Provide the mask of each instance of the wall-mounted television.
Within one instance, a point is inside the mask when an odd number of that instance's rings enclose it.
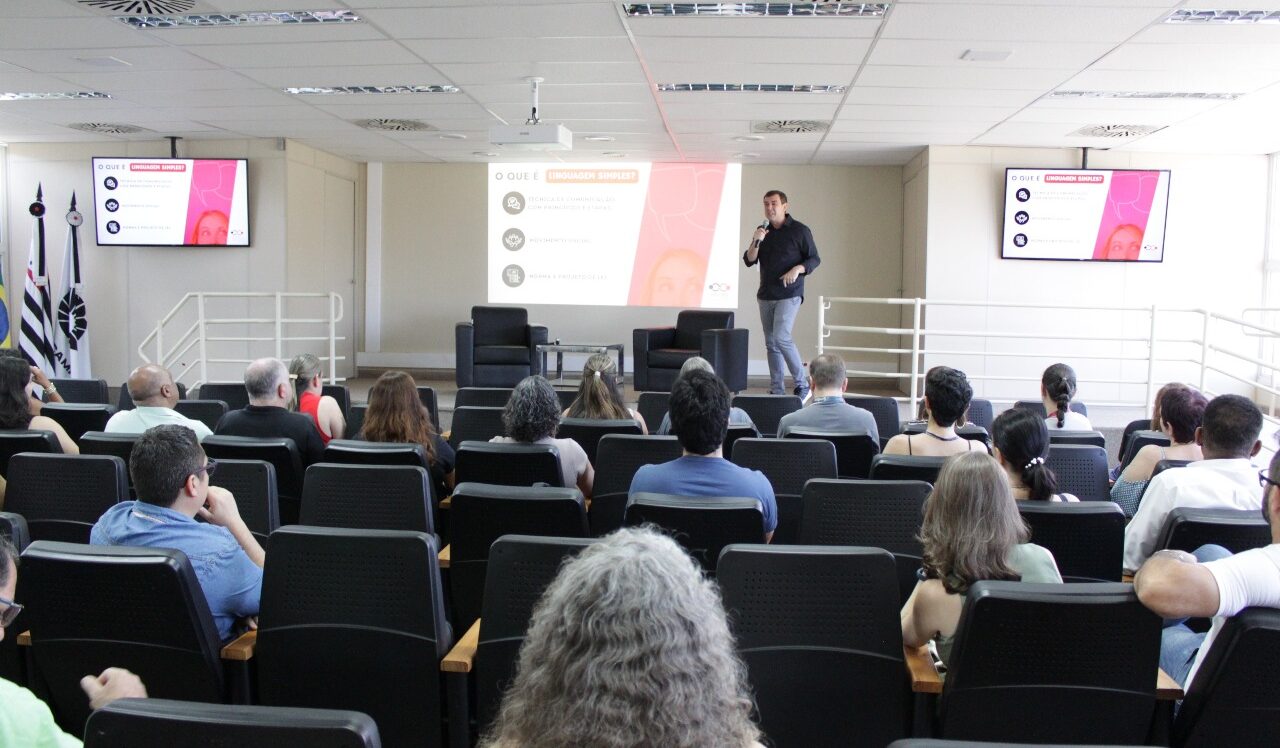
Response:
[[[250,242],[249,229],[246,159],[107,158],[92,158],[94,193],[96,241],[99,246],[221,246],[248,247]]]
[[[1063,260],[1123,262],[1161,262],[1163,258],[1170,183],[1170,170],[1038,169],[1007,168],[1005,178],[1005,194],[1001,257],[1009,259]]]

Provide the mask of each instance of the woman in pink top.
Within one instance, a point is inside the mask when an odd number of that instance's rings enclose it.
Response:
[[[311,417],[319,432],[323,442],[327,444],[330,440],[343,438],[346,424],[341,408],[333,397],[322,394],[321,366],[318,358],[311,354],[300,354],[292,359],[289,366],[289,371],[294,383],[296,395],[296,410]]]

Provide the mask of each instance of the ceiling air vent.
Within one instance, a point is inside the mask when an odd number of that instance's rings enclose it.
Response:
[[[433,131],[437,128],[421,120],[376,118],[370,119],[354,120],[355,124],[366,129],[380,131],[400,132]]]
[[[1080,137],[1107,138],[1126,138],[1147,135],[1165,128],[1161,126],[1143,125],[1130,125],[1112,124],[1110,125],[1093,125],[1083,127],[1069,134],[1069,136]]]
[[[198,4],[195,0],[78,0],[80,5],[95,9],[112,13],[126,13],[152,15],[161,15],[180,14],[189,12],[196,8]]]
[[[751,126],[751,132],[758,133],[800,133],[823,132],[829,129],[830,122],[819,120],[773,120],[769,121],[752,121]]]
[[[134,125],[114,123],[84,122],[86,123],[75,123],[68,125],[69,128],[81,131],[100,134],[117,135],[122,135],[152,132],[146,128]]]

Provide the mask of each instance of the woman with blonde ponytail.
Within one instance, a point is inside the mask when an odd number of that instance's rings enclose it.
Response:
[[[627,408],[621,393],[617,365],[608,353],[596,353],[588,359],[584,368],[578,395],[569,408],[564,411],[563,416],[570,418],[605,420],[632,419],[639,424],[644,434],[649,434],[644,418],[637,412]]]
[[[323,442],[327,444],[332,439],[343,439],[346,425],[341,407],[333,397],[322,394],[321,364],[317,357],[312,354],[306,353],[294,357],[289,363],[289,372],[295,388],[295,397],[291,408],[310,417],[315,424]]]

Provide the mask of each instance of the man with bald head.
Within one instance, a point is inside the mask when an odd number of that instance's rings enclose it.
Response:
[[[254,361],[246,368],[244,379],[250,404],[243,409],[229,412],[222,417],[214,429],[214,434],[260,438],[290,438],[296,443],[304,466],[320,461],[324,445],[314,421],[308,416],[287,410],[294,390],[286,365],[277,358],[263,358]]]
[[[160,365],[148,364],[137,368],[131,373],[127,383],[129,393],[135,404],[135,409],[117,412],[108,421],[105,430],[110,433],[140,434],[152,427],[160,425],[181,425],[194,431],[199,442],[213,433],[203,422],[187,418],[173,409],[179,399],[179,391],[169,371]]]

